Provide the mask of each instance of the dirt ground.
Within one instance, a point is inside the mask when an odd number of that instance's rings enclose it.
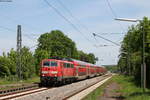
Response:
[[[122,93],[116,92],[121,88],[120,85],[114,82],[112,83],[111,83],[108,85],[106,87],[103,92],[104,92],[102,96],[97,98],[97,100],[124,100],[121,94]]]

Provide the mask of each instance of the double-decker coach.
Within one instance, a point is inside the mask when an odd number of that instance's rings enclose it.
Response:
[[[104,74],[106,71],[106,69],[105,68],[96,66],[96,65],[81,61],[73,59],[67,58],[68,59],[64,58],[53,58],[49,59],[46,59],[42,60],[41,65],[40,74],[41,84],[44,85],[58,84],[67,83],[74,82],[72,81],[85,79],[87,78],[96,76]]]

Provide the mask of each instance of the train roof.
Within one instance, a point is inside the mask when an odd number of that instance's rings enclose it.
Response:
[[[49,59],[64,60],[65,61],[76,62],[82,65],[87,65],[94,66],[98,66],[99,67],[98,65],[93,64],[86,62],[74,59],[70,58],[66,58],[56,57],[50,57]],[[101,67],[103,66],[100,66],[100,68]]]
[[[92,66],[96,66],[96,65],[86,62],[74,59],[71,60],[75,62],[76,62],[82,65],[87,65],[87,64]]]

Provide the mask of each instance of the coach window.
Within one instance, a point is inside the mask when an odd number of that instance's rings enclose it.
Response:
[[[71,68],[74,68],[74,66],[75,65],[71,64]]]
[[[64,63],[64,67],[67,68],[67,63]]]
[[[70,68],[71,67],[69,63],[67,64],[67,68]]]
[[[51,65],[49,66],[56,67],[57,66],[57,62],[55,61],[51,61]]]

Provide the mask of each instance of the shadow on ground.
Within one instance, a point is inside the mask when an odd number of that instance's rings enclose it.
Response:
[[[123,96],[112,96],[111,98],[118,100],[124,100],[126,98]]]
[[[144,95],[149,95],[150,97],[150,92],[144,92],[146,93],[140,92],[136,92],[131,94],[130,93],[129,97],[139,96]]]

